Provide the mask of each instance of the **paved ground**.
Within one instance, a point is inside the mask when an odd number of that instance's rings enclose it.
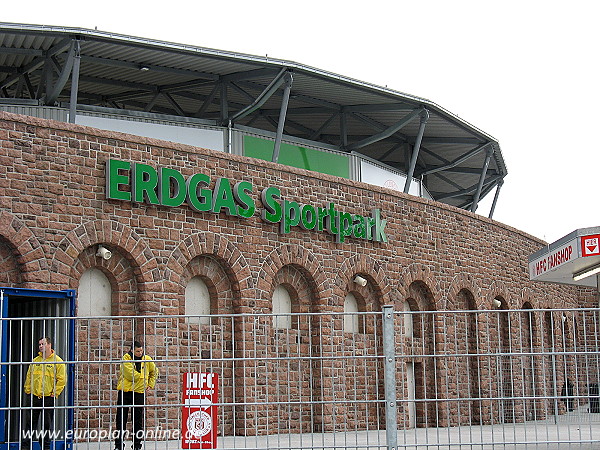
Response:
[[[600,414],[589,414],[586,408],[545,420],[516,424],[473,426],[400,430],[397,437],[397,450],[450,450],[541,449],[556,450],[571,449],[600,450]],[[281,449],[290,450],[303,449],[348,450],[387,449],[386,431],[347,431],[349,432],[327,433],[285,434],[254,437],[230,436],[218,438],[218,449]],[[181,448],[181,440],[163,440],[161,441],[146,441],[144,450],[176,450]],[[75,450],[112,450],[112,442],[79,442],[74,444]],[[130,450],[130,442],[125,449]]]

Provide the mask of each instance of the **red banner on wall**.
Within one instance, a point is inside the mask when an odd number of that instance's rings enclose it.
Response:
[[[181,426],[182,436],[182,449],[213,449],[217,447],[217,417],[218,387],[218,373],[189,372],[184,374],[183,381],[182,422]]]

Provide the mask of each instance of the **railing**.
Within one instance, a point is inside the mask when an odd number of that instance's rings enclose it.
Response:
[[[51,410],[57,446],[113,447],[117,401],[116,387],[123,357],[135,339],[143,341],[144,350],[155,362],[159,373],[155,387],[146,393],[143,404],[146,448],[181,448],[184,372],[206,372],[219,374],[216,426],[218,448],[316,448],[323,449],[388,448],[489,448],[507,446],[546,448],[595,448],[600,445],[599,309],[541,310],[394,311],[388,306],[380,313],[355,313],[358,321],[344,320],[348,313],[287,314],[284,321],[273,315],[150,316],[79,318],[11,318],[2,320],[2,374],[0,415],[4,421],[4,442],[21,442],[26,418],[32,418],[31,396],[23,394],[23,384],[40,337],[50,335],[68,370],[67,387]]]

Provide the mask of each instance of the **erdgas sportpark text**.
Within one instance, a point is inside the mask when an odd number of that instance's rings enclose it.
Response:
[[[253,185],[248,181],[238,181],[233,184],[229,179],[224,177],[213,179],[208,175],[200,173],[193,174],[186,179],[178,170],[164,167],[156,169],[146,164],[110,159],[106,162],[106,197],[110,199],[170,207],[179,207],[185,203],[191,208],[199,212],[221,213],[242,218],[251,218],[256,212]],[[387,220],[382,219],[380,209],[372,209],[370,217],[336,210],[336,206],[333,202],[323,206],[315,206],[285,199],[278,187],[266,187],[260,194],[263,208],[260,213],[262,220],[269,223],[279,223],[280,233],[288,234],[294,226],[306,230],[325,231],[335,236],[336,241],[342,243],[349,237],[387,243],[388,239],[385,232]]]

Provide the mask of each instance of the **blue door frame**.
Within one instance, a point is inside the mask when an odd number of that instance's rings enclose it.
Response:
[[[20,442],[9,442],[7,438],[6,417],[8,402],[8,367],[9,358],[10,340],[8,319],[10,298],[17,300],[21,298],[43,300],[66,300],[68,304],[68,318],[74,317],[76,295],[75,290],[69,290],[57,291],[0,287],[0,297],[2,301],[0,308],[0,320],[2,321],[0,333],[1,337],[0,356],[2,364],[0,370],[0,450],[17,450],[20,446]],[[75,358],[75,345],[74,320],[68,320],[67,330],[68,348],[66,359],[72,363],[67,363],[67,385],[65,389],[67,410],[66,411],[66,432],[72,430],[74,417],[73,411],[74,397],[74,371],[73,362]],[[67,433],[64,440],[54,442],[54,449],[59,450],[72,447],[72,433]],[[51,317],[28,317],[25,319],[48,319]],[[33,445],[32,450],[38,450],[39,446],[36,441]]]

